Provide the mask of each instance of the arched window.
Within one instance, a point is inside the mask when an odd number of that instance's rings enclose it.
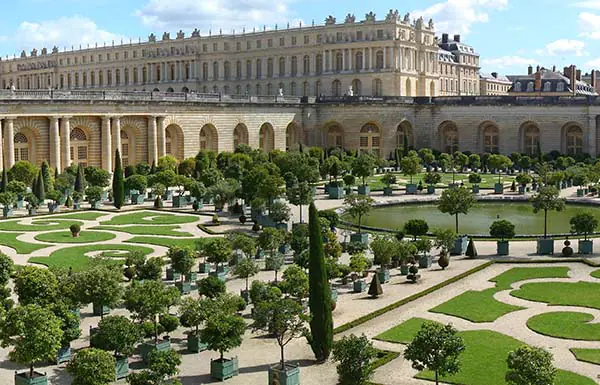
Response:
[[[527,87],[527,92],[533,92],[534,90],[534,83],[532,82],[528,82]]]
[[[280,57],[279,60],[279,77],[284,77],[285,75],[286,70],[285,57]]]
[[[93,71],[91,71],[90,76],[90,83],[91,87],[95,87],[96,85],[95,72]]]
[[[306,54],[303,58],[303,73],[304,75],[308,75],[310,72],[310,57],[307,55]]]
[[[230,62],[229,61],[225,61],[224,64],[224,80],[230,80],[231,70],[230,66]]]
[[[262,95],[261,85],[260,84],[256,84],[255,88],[256,90],[256,95],[259,96],[257,95]]]
[[[376,56],[376,69],[383,69],[384,67],[384,56],[383,51],[379,50],[381,51],[377,51]]]
[[[165,130],[165,153],[168,155],[173,155],[172,146],[172,138],[171,133],[169,130]]]
[[[373,82],[372,86],[373,90],[373,96],[383,96],[382,81],[379,79],[374,79]]]
[[[139,82],[139,75],[138,68],[134,68],[133,71],[133,82],[136,84],[140,83]]]
[[[202,68],[202,77],[204,81],[207,81],[208,79],[208,63],[204,62]],[[156,78],[159,79],[160,79],[160,77]],[[159,66],[156,67],[159,68]]]
[[[341,96],[341,84],[340,80],[337,79],[332,82],[332,95],[337,97]]]
[[[257,59],[256,62],[256,79],[260,79],[262,76],[262,61],[261,59]]]
[[[343,148],[344,142],[344,132],[341,126],[337,124],[332,124],[334,125],[329,126],[327,133],[327,139],[328,137],[327,146],[330,148]]]
[[[273,96],[273,87],[272,83],[268,83],[267,86],[267,95],[272,96]]]
[[[524,152],[529,155],[536,155],[539,142],[540,142],[540,132],[538,127],[532,124],[530,124],[525,128],[524,133]]]
[[[246,77],[247,79],[251,79],[252,77],[252,62],[249,60],[247,60],[246,65]]]
[[[86,168],[88,164],[88,140],[87,136],[83,130],[78,127],[76,127],[71,130],[70,136],[71,146],[70,150],[71,154],[71,164],[77,165],[81,165]]]
[[[355,54],[355,69],[358,70],[362,70],[363,68],[363,55],[361,51],[360,51]]]
[[[144,83],[144,84],[148,82],[148,71],[145,65],[142,69],[142,83]]]
[[[213,64],[213,80],[218,80],[219,76],[219,63],[216,61],[214,61]]]
[[[412,86],[410,78],[407,78],[406,81],[405,88],[406,92],[406,96],[410,97],[411,95],[412,97]]]
[[[291,63],[291,76],[297,76],[298,70],[298,61],[297,56],[292,56]]]
[[[316,72],[318,75],[322,74],[323,68],[323,56],[320,54],[319,53],[316,57]]]
[[[248,131],[245,125],[241,123],[234,128],[233,139],[234,150],[241,144],[248,144]]]
[[[354,79],[352,82],[352,87],[353,95],[356,96],[361,95],[362,91],[362,84],[360,80],[361,79]]]
[[[24,134],[19,132],[14,135],[14,154],[15,162],[22,161],[29,161],[30,158],[29,153],[29,143],[28,139]]]
[[[546,92],[550,92],[551,90],[551,83],[549,82],[545,82],[544,85],[543,91]]]
[[[499,129],[494,125],[490,124],[485,126],[483,130],[483,149],[484,153],[496,154],[499,153]]]
[[[336,60],[335,63],[336,63],[335,70],[339,72],[344,70],[343,55],[344,54],[340,51],[339,50],[336,54],[335,59]]]
[[[315,84],[315,94],[316,96],[320,96],[322,92],[321,82],[319,79]]]
[[[286,131],[286,150],[289,150],[298,143],[298,131],[296,126],[295,123],[291,123],[287,126]]]
[[[124,84],[128,85],[130,81],[129,76],[129,70],[126,68],[124,71]],[[85,73],[83,74],[85,75]],[[85,76],[83,77],[85,78]]]
[[[412,126],[407,122],[403,122],[397,126],[396,135],[396,148],[400,148],[404,149],[405,143],[410,147],[414,145],[414,139],[412,130]]]
[[[126,131],[122,130],[121,130],[120,134],[121,140],[121,154],[123,167],[132,164],[136,164],[132,160],[130,156],[130,144],[129,137]]]
[[[375,154],[373,155],[379,156],[380,152],[380,131],[378,127],[374,124],[368,123],[361,128],[360,135],[360,141],[359,143],[361,152],[365,152]]]
[[[296,96],[297,94],[297,87],[296,82],[292,82],[290,85],[290,93],[292,96]]]
[[[241,87],[242,86],[238,85],[236,87],[236,95],[241,95]]]
[[[563,82],[559,82],[557,85],[557,92],[564,92],[564,88],[565,84]]]
[[[436,96],[435,93],[435,83],[436,82],[432,81],[430,83],[430,91],[429,96],[433,97]]]
[[[310,91],[309,89],[310,87],[309,88],[309,83],[305,81],[303,84],[303,96],[308,96]]]
[[[575,155],[583,153],[583,132],[581,128],[577,126],[572,126],[567,129],[566,136],[566,146],[567,154],[571,155]]]
[[[273,68],[273,60],[272,58],[268,58],[267,63],[267,77],[271,78],[273,77],[273,73],[274,69]]]
[[[242,65],[241,61],[237,61],[236,64],[236,79],[239,80],[242,78]]]
[[[200,150],[208,150],[216,152],[218,151],[218,140],[217,131],[215,127],[211,125],[206,125],[201,128],[200,134]]]
[[[268,153],[274,149],[274,132],[273,127],[268,123],[266,123],[261,126],[259,134],[259,148],[264,151]]]
[[[453,154],[460,149],[458,144],[459,138],[458,128],[453,124],[449,124],[443,127],[442,134],[443,143],[442,150],[449,154]]]
[[[169,80],[173,81],[176,80],[176,71],[175,64],[171,64],[169,67]],[[218,78],[218,69],[215,73]]]

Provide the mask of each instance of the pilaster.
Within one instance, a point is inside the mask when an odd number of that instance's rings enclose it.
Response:
[[[160,115],[157,119],[157,146],[158,158],[162,157],[166,155],[166,142],[165,121],[165,117]]]
[[[49,140],[50,146],[49,150],[50,156],[50,166],[57,170],[61,170],[61,162],[60,145],[59,122],[59,117],[55,116],[50,117],[50,125]]]
[[[6,119],[6,127],[4,140],[5,144],[6,156],[6,163],[5,165],[8,170],[13,166],[15,162],[14,151],[14,117],[10,117]]]
[[[112,139],[111,158],[114,157],[117,150],[119,151],[120,156],[122,156],[121,135],[121,126],[120,117],[112,117]]]
[[[158,161],[157,130],[157,120],[155,116],[149,116],[148,119],[148,163],[151,164]]]
[[[61,117],[60,124],[61,151],[61,164],[63,170],[71,165],[71,154],[70,131],[71,133],[70,124],[70,117]]]
[[[103,169],[109,172],[112,172],[112,161],[113,155],[111,151],[111,121],[109,116],[103,116],[102,119],[101,138],[102,136],[102,152],[101,150],[102,158],[102,165]]]

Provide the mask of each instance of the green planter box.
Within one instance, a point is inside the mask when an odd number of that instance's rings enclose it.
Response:
[[[52,203],[48,203],[48,208],[50,213],[56,213],[60,211],[60,206],[57,204]]]
[[[222,381],[233,377],[239,375],[238,360],[237,356],[234,358],[228,359],[224,358],[223,360],[219,359],[211,360],[211,377],[218,380]]]
[[[211,276],[215,276],[216,277],[223,282],[227,281],[226,280],[227,273],[223,272],[212,271],[208,274]]]
[[[389,187],[385,187],[383,190],[383,195],[386,196],[392,196],[393,194],[393,188]]]
[[[8,207],[3,207],[3,216],[4,218],[11,217],[13,215],[13,211],[12,208]]]
[[[276,383],[280,385],[300,385],[300,372],[299,367],[286,364],[284,369],[282,369],[280,363],[269,368],[268,373],[268,385]],[[276,377],[277,382],[273,381]]]
[[[408,265],[400,265],[400,272],[402,276],[404,276],[408,275],[410,266]]]
[[[100,203],[102,202],[94,202],[90,203],[90,209],[95,210],[100,209],[102,204]]]
[[[173,269],[174,268],[169,268],[166,270],[166,274],[167,280],[173,281],[177,281],[181,279],[181,274]]]
[[[194,353],[198,353],[207,350],[207,345],[201,342],[198,336],[194,333],[189,333],[187,339],[187,350],[190,352]]]
[[[185,197],[179,196],[173,196],[172,201],[172,207],[175,208],[181,208],[185,206],[186,204],[186,202]]]
[[[360,279],[353,282],[353,292],[356,293],[361,293],[365,291],[367,287],[367,282],[364,280]]]
[[[107,306],[101,306],[100,304],[94,303],[93,304],[93,315],[95,316],[99,316],[108,315],[110,312],[110,308]]]
[[[578,243],[578,253],[581,254],[592,254],[593,252],[593,241],[589,240],[579,240]]]
[[[406,194],[413,195],[417,194],[417,185],[415,184],[407,184],[406,187]]]
[[[452,251],[451,250],[451,255],[461,255],[465,254],[469,242],[469,238],[465,236],[466,237],[458,237],[456,241],[455,240],[455,245]]]
[[[143,194],[132,194],[131,197],[131,204],[136,205],[143,204],[145,200],[145,195]]]
[[[116,380],[119,380],[125,378],[129,375],[129,361],[128,357],[122,357],[118,356],[120,357],[115,357],[115,376]]]
[[[550,255],[554,253],[554,240],[552,239],[538,239],[537,242],[537,246],[536,253],[540,255]]]
[[[386,283],[390,281],[390,271],[387,269],[378,269],[377,272],[379,279],[380,283]]]
[[[21,198],[16,201],[16,203],[15,207],[18,209],[23,209],[24,207],[24,200]]]
[[[496,194],[501,194],[503,193],[504,185],[501,183],[495,183],[494,188],[495,195]]]
[[[72,350],[70,346],[66,346],[60,348],[57,354],[55,362],[57,364],[61,364],[61,363],[70,361],[72,356]]]
[[[33,377],[29,378],[29,371],[21,373],[15,373],[14,379],[15,385],[48,385],[48,379],[45,373],[35,372]]]
[[[167,201],[172,199],[173,197],[173,191],[169,190],[166,190],[162,197],[164,201]]]
[[[162,340],[157,343],[152,342],[144,343],[139,346],[140,355],[145,363],[147,363],[150,352],[155,350],[160,351],[167,351],[171,349],[170,340]]]
[[[338,292],[337,288],[332,287],[330,288],[331,296],[331,301],[333,302],[337,302],[338,296]]]
[[[368,243],[369,238],[367,233],[353,233],[355,234],[351,234],[350,239],[351,242],[357,242],[365,244],[369,244]]]
[[[577,197],[583,197],[584,195],[584,190],[582,189],[577,189]]]
[[[290,252],[291,250],[291,248],[289,244],[284,244],[279,247],[279,252],[282,254],[286,254]]]
[[[497,241],[497,255],[502,256],[510,255],[509,254],[509,241]]]
[[[209,273],[212,269],[212,264],[210,263],[205,262],[203,263],[199,263],[199,273],[205,274]]]
[[[195,272],[191,272],[185,275],[185,281],[188,282],[194,282],[194,284],[197,280],[197,273]]]
[[[329,198],[332,199],[343,199],[345,195],[345,192],[343,188],[341,187],[329,187],[328,190]]]
[[[229,267],[225,265],[222,264],[217,266],[217,272],[222,273],[223,273],[227,274],[229,271]]]
[[[434,195],[436,190],[435,186],[427,186],[427,194],[432,195],[433,193]]]
[[[248,305],[250,302],[249,290],[240,290],[240,295],[244,300]]]
[[[433,260],[432,256],[428,255],[424,256],[423,255],[419,256],[419,268],[430,268],[432,264],[432,260]]]
[[[191,291],[191,282],[187,281],[182,282],[180,281],[179,281],[175,283],[175,285],[179,290],[181,294],[189,294]]]
[[[358,187],[358,194],[361,195],[370,195],[370,186],[366,185],[361,185],[359,186]]]
[[[479,185],[473,185],[472,188],[472,193],[477,194],[480,192],[480,188]]]
[[[524,195],[525,193],[525,187],[523,186],[519,186],[518,188],[518,192],[520,195]]]

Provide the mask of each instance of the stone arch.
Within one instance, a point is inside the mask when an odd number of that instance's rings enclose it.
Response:
[[[90,140],[91,138],[87,129],[81,126],[76,126],[71,129],[70,136],[70,142],[71,146],[70,151],[71,159],[71,164],[86,167],[89,165],[89,154]]]
[[[519,132],[521,147],[521,152],[531,156],[537,155],[539,145],[541,148],[541,142],[540,129],[536,122],[528,121],[520,125]]]
[[[584,130],[578,123],[574,122],[567,122],[561,129],[561,152],[572,156],[575,155],[582,154],[584,151]]]
[[[249,137],[248,130],[247,126],[243,123],[238,123],[235,127],[233,131],[233,148],[234,152],[235,150],[238,146],[239,145],[243,144],[248,145],[249,143]]]
[[[325,132],[327,136],[327,143],[326,141],[327,148],[344,148],[344,129],[339,123],[335,122],[331,122],[325,125]]]
[[[218,152],[218,134],[217,130],[215,126],[211,124],[205,124],[200,131],[200,150],[207,150],[211,151]]]
[[[405,120],[399,123],[396,129],[395,140],[396,148],[404,148],[404,137],[406,136],[409,147],[414,147],[415,143],[414,133],[412,125],[409,121]]]
[[[294,122],[290,122],[286,128],[286,150],[289,150],[293,148],[298,147],[297,146],[299,142],[299,135],[300,131],[298,125]]]
[[[270,123],[263,123],[260,128],[259,133],[259,148],[267,153],[275,149],[275,133],[273,127]]]
[[[359,147],[361,152],[371,153],[379,157],[381,150],[381,129],[376,123],[372,122],[367,122],[361,127],[359,141]]]
[[[174,123],[171,123],[165,127],[165,154],[171,155],[180,160],[184,159],[184,142],[183,131],[179,125]]]
[[[485,121],[480,124],[479,129],[479,141],[481,144],[480,152],[485,153],[495,154],[500,153],[500,132],[499,128],[495,122],[489,121]]]
[[[455,122],[451,121],[444,121],[439,125],[438,129],[440,145],[440,151],[445,153],[452,154],[459,150],[459,131],[458,127]]]
[[[170,87],[165,91],[168,93],[173,93],[174,91],[175,90],[171,87]]]
[[[38,148],[38,144],[41,143],[40,136],[41,127],[43,127],[44,119],[28,118],[21,118],[14,121],[14,127],[15,137],[13,137],[13,142],[15,145],[14,153],[15,157],[15,162],[19,160],[26,160],[17,156],[17,147],[15,139],[16,135],[19,133],[23,134],[27,140],[26,146],[20,146],[23,150],[22,155],[27,156],[29,163],[36,164],[44,159],[44,155],[40,154],[40,150]],[[24,138],[20,137],[18,138],[21,140]]]
[[[189,88],[185,86],[183,88],[182,86],[181,92],[184,93],[189,93]]]

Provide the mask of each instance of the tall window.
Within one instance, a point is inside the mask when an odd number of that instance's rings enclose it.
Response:
[[[298,140],[298,134],[296,125],[294,123],[290,123],[287,128],[286,131],[286,150],[288,150],[293,146],[297,144]]]
[[[375,79],[374,78],[372,88],[373,86],[373,96],[381,96],[383,95],[382,82],[380,79]]]
[[[493,125],[489,125],[491,126],[486,126],[483,132],[483,148],[484,152],[492,154],[499,153],[499,132],[497,127]]]
[[[316,73],[318,74],[322,74],[323,70],[323,56],[320,54],[319,53],[316,57]]]
[[[208,79],[208,63],[204,62],[202,68],[202,79],[205,81],[209,80]]]
[[[169,155],[173,155],[172,146],[172,139],[171,132],[168,130],[166,130],[165,133],[165,153]]]
[[[376,56],[376,69],[383,69],[384,67],[384,56],[383,51],[377,51]]]
[[[238,124],[234,129],[233,138],[234,150],[241,144],[248,144],[248,132],[246,126],[242,124]]]
[[[274,131],[271,125],[266,123],[261,126],[259,134],[259,148],[266,152],[271,152],[274,148]]]
[[[304,82],[303,85],[303,96],[308,96],[310,91],[309,90],[309,84],[308,82]]]
[[[359,143],[361,152],[373,153],[374,155],[379,156],[380,152],[380,130],[376,125],[372,124],[366,124],[361,128],[360,135],[360,141]]]
[[[224,80],[230,80],[231,72],[230,63],[229,61],[225,61],[224,66]]]
[[[214,61],[213,64],[213,80],[218,80],[219,76],[219,63],[216,61]]]
[[[16,133],[14,136],[14,154],[15,162],[20,161],[29,161],[30,157],[29,156],[29,145],[28,138],[24,134],[20,133]]]
[[[246,65],[246,77],[247,79],[251,79],[252,75],[252,62],[249,60],[247,60]]]
[[[570,155],[575,155],[583,153],[583,133],[581,128],[577,126],[572,126],[567,129],[566,135],[567,153]]]
[[[304,75],[308,75],[310,72],[310,57],[307,55],[306,54],[303,58],[303,73]]]
[[[298,72],[298,61],[297,56],[293,56],[291,60],[291,76],[296,76]]]
[[[526,127],[524,134],[524,148],[525,152],[529,155],[536,155],[538,146],[540,139],[539,134],[540,136],[539,127],[532,125]]]
[[[217,132],[215,127],[211,125],[206,125],[201,129],[200,136],[200,149],[205,150],[218,151],[218,143]]]
[[[273,76],[273,60],[272,58],[268,58],[267,63],[267,77],[272,78]]]
[[[130,162],[130,144],[128,135],[125,130],[121,130],[120,134],[121,140],[121,152],[122,162],[123,166],[128,166],[129,164],[133,164],[133,162]]]
[[[344,70],[343,55],[343,53],[339,51],[336,53],[335,60],[335,64],[336,62],[335,69],[335,70],[339,72]]]
[[[414,145],[414,140],[413,136],[412,129],[409,123],[404,122],[397,126],[395,141],[396,143],[396,148],[404,148],[405,138],[406,136],[406,141],[409,147]]]
[[[341,84],[340,80],[337,79],[332,82],[332,95],[335,96],[341,96]]]
[[[261,59],[257,59],[256,62],[256,78],[259,79],[262,77],[262,61]]]
[[[443,130],[443,148],[442,146],[443,151],[449,154],[454,154],[459,149],[458,140],[459,140],[458,129],[455,125],[451,124],[444,127]]]
[[[237,61],[236,64],[236,79],[239,80],[242,78],[242,65],[241,61]]]
[[[354,96],[356,96],[361,95],[362,91],[362,84],[360,80],[358,79],[354,79],[352,82],[352,88]]]
[[[336,147],[339,148],[343,148],[344,143],[343,142],[344,133],[342,127],[336,124],[335,125],[331,125],[328,129],[327,135],[328,139],[327,146],[330,148]]]
[[[358,70],[362,70],[363,68],[363,55],[361,51],[360,51],[355,54],[355,69]]]
[[[285,61],[285,57],[280,57],[279,60],[279,77],[281,77],[285,76],[286,68]]]
[[[75,165],[81,165],[86,168],[88,164],[88,139],[86,133],[80,128],[76,127],[71,130],[70,136],[71,146],[71,163]]]

